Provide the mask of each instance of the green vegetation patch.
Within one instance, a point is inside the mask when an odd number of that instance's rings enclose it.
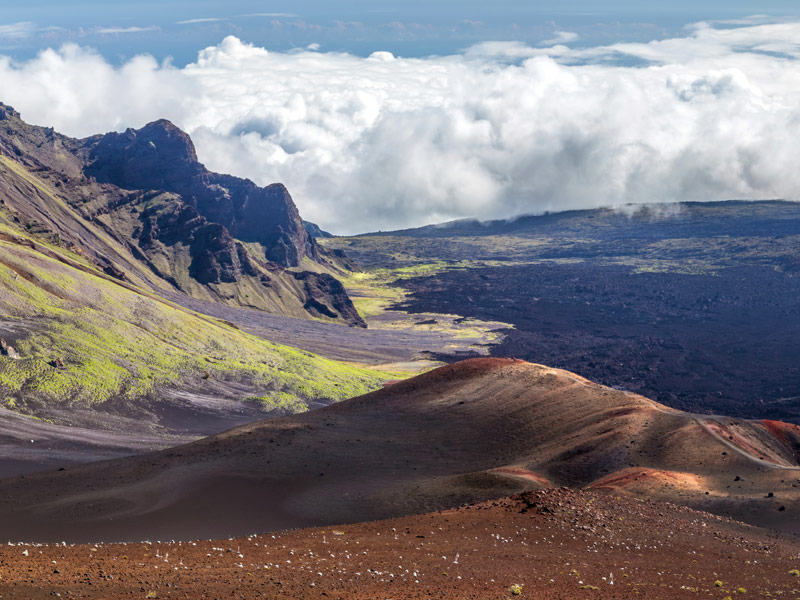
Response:
[[[406,300],[408,293],[403,286],[403,280],[415,277],[434,276],[447,270],[468,268],[474,266],[468,261],[454,262],[435,261],[393,268],[374,268],[364,272],[352,272],[340,278],[347,290],[356,309],[371,328],[388,329],[410,329],[443,334],[452,338],[451,350],[456,351],[468,348],[479,350],[483,344],[498,342],[499,336],[494,330],[510,328],[508,323],[482,321],[475,319],[467,319],[451,314],[411,314],[393,307]]]
[[[30,249],[0,242],[0,314],[23,325],[29,333],[15,343],[21,360],[0,357],[0,394],[6,398],[54,403],[67,402],[93,405],[117,398],[133,398],[154,394],[161,386],[190,384],[198,388],[207,380],[245,384],[267,409],[299,411],[312,399],[337,401],[378,388],[389,375],[356,366],[325,359],[313,354],[263,340],[225,324],[127,288],[96,274],[83,272]]]

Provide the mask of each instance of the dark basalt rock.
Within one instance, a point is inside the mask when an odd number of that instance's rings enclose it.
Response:
[[[331,238],[336,236],[322,229],[316,224],[308,221],[304,221],[305,228],[311,237],[315,239],[318,238]]]
[[[261,188],[249,180],[210,172],[198,161],[194,146],[189,136],[167,120],[161,120],[149,124],[140,130],[129,129],[123,133],[112,133],[87,139],[84,144],[90,160],[85,173],[100,182],[110,183],[126,189],[157,189],[179,194],[185,204],[189,205],[208,221],[222,225],[234,237],[245,242],[257,242],[265,247],[265,258],[286,267],[298,266],[305,256],[316,260],[320,257],[317,245],[309,234],[287,189],[280,183]]]
[[[351,271],[361,271],[361,266],[352,260],[343,249],[333,248],[335,249],[328,249],[328,254],[337,260],[337,262],[345,268]]]
[[[221,225],[214,223],[209,223],[198,229],[194,234],[194,238],[191,249],[193,260],[189,270],[191,276],[201,283],[236,283],[243,274],[250,275],[255,275],[256,271],[250,262],[245,249],[231,237],[230,233]]]
[[[225,227],[217,223],[210,223],[191,206],[185,204],[176,203],[145,210],[141,216],[142,226],[138,239],[140,247],[147,250],[158,241],[168,246],[178,243],[184,243],[189,246],[192,259],[189,269],[189,274],[200,283],[236,283],[242,275],[256,276],[258,272],[241,243],[237,242]]]
[[[340,317],[352,325],[367,328],[366,324],[354,307],[341,282],[329,274],[309,272],[292,273],[296,280],[303,282],[306,296],[305,308],[312,314],[323,317],[335,318]]]
[[[16,111],[13,107],[6,105],[0,102],[0,121],[16,118],[19,119],[20,117],[20,113]]]

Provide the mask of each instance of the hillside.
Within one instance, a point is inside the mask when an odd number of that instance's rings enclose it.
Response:
[[[86,541],[220,537],[296,527],[327,525],[430,512],[545,487],[611,488],[647,498],[670,501],[759,524],[800,532],[800,428],[786,424],[694,415],[670,409],[642,397],[594,384],[568,372],[514,360],[476,359],[441,368],[366,395],[308,413],[246,425],[212,437],[157,453],[0,481],[0,527],[10,539]]]
[[[379,387],[391,374],[330,360],[244,330],[228,318],[212,316],[201,307],[225,307],[234,321],[249,314],[284,318],[282,341],[292,343],[293,322],[316,322],[329,327],[316,333],[330,337],[343,329],[364,324],[337,278],[337,259],[316,247],[283,185],[259,188],[251,182],[208,172],[197,162],[190,138],[167,122],[154,123],[141,130],[77,140],[25,123],[13,109],[0,104],[0,408],[7,416],[0,430],[0,456],[6,460],[2,472],[19,472],[150,450],[219,431],[271,414],[286,414],[337,401]],[[210,220],[231,209],[238,219],[223,224]],[[77,427],[73,441],[64,426]]]
[[[215,398],[220,402],[219,415],[224,423],[225,411],[243,412],[249,403],[251,419],[260,408],[292,412],[320,402],[339,400],[379,385],[384,378],[375,372],[331,361],[245,333],[232,324],[197,313],[167,301],[154,294],[94,269],[80,255],[14,234],[0,240],[0,307],[2,336],[15,355],[0,356],[0,383],[5,407],[66,424],[88,424],[94,419],[116,429],[157,423],[157,413],[170,404],[170,390],[191,392],[201,415],[204,411],[202,398]],[[172,405],[188,404],[182,429],[191,429],[190,403],[173,397]]]
[[[431,327],[425,317],[366,323],[340,282],[357,268],[340,251],[326,251],[311,237],[325,234],[302,220],[287,189],[278,183],[262,188],[247,180],[209,172],[197,159],[191,139],[168,121],[157,121],[139,129],[76,140],[24,122],[13,108],[0,104],[0,412],[5,416],[0,431],[0,474],[18,474],[167,447],[271,415],[294,413],[365,393],[381,384],[432,367],[431,356],[452,350],[486,352],[486,345],[497,342],[496,324],[474,322],[462,328],[456,315],[441,316],[448,325]]]
[[[469,318],[508,323],[501,343],[490,348],[495,357],[517,357],[570,370],[599,383],[632,391],[684,410],[800,422],[800,380],[795,341],[800,333],[800,270],[800,203],[774,201],[754,202],[730,201],[572,211],[491,222],[463,221],[411,230],[321,240],[325,247],[342,251],[390,281],[397,300],[387,308],[421,316],[433,313],[456,313]],[[450,362],[468,355],[452,353],[438,356]],[[392,273],[412,273],[417,275],[390,279]]]

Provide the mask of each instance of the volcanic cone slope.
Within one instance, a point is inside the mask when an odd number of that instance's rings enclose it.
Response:
[[[251,424],[190,444],[146,455],[0,481],[0,530],[10,539],[44,541],[82,541],[219,537],[270,530],[370,520],[454,507],[539,487],[612,487],[642,496],[677,502],[758,523],[798,529],[798,429],[786,425],[689,414],[669,409],[640,396],[600,386],[568,372],[510,359],[476,359],[450,365],[360,397],[309,413]]]

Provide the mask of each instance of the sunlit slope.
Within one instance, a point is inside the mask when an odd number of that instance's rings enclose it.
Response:
[[[113,278],[95,269],[78,255],[34,240],[0,224],[0,313],[4,335],[20,355],[19,360],[0,355],[0,404],[42,416],[48,415],[48,406],[97,405],[111,401],[159,401],[159,392],[166,388],[181,388],[241,399],[249,397],[266,408],[292,412],[304,409],[311,400],[337,401],[378,387],[384,377],[374,372],[332,361],[257,338],[227,324],[169,304],[152,293]]]

